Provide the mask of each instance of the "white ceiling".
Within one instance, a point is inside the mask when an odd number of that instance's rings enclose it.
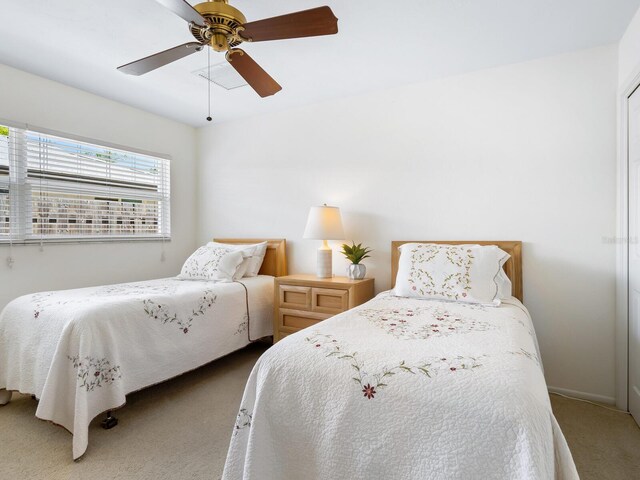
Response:
[[[231,0],[250,21],[328,4],[339,19],[339,33],[333,36],[247,44],[243,48],[284,87],[276,96],[262,99],[248,87],[228,91],[213,85],[213,118],[218,122],[381,89],[617,42],[640,4],[639,0],[272,0]],[[189,73],[207,65],[206,52],[198,53],[141,77],[128,76],[116,71],[117,66],[192,40],[184,21],[153,0],[0,0],[0,62],[51,79],[196,126],[206,125],[206,81]],[[212,52],[212,64],[224,61],[223,55]]]

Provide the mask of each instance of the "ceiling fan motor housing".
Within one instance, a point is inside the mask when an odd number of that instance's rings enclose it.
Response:
[[[201,15],[208,20],[210,28],[210,35],[205,35],[206,30],[204,30],[199,26],[191,24],[190,29],[192,34],[200,43],[208,43],[215,50],[220,52],[225,51],[242,43],[242,39],[235,35],[236,31],[246,22],[245,16],[237,9],[228,4],[226,0],[215,0],[207,2],[200,3],[192,7]]]

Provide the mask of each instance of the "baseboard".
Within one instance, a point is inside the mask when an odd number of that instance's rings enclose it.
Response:
[[[615,398],[607,396],[589,393],[567,389],[550,386],[548,386],[548,391],[552,393],[556,393],[568,396],[591,401],[605,404],[610,405],[615,405]]]

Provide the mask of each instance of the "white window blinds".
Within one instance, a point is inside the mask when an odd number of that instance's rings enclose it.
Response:
[[[8,238],[10,230],[10,204],[9,185],[10,181],[9,176],[9,163],[8,159],[9,145],[9,128],[0,125],[0,240]]]
[[[73,240],[105,240],[170,238],[170,165],[167,159],[100,145],[27,129],[0,125],[0,241],[19,243]]]

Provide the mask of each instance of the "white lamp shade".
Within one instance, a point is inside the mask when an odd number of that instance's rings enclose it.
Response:
[[[329,240],[340,240],[344,239],[344,233],[339,207],[328,206],[324,205],[311,207],[303,237],[306,239]]]

